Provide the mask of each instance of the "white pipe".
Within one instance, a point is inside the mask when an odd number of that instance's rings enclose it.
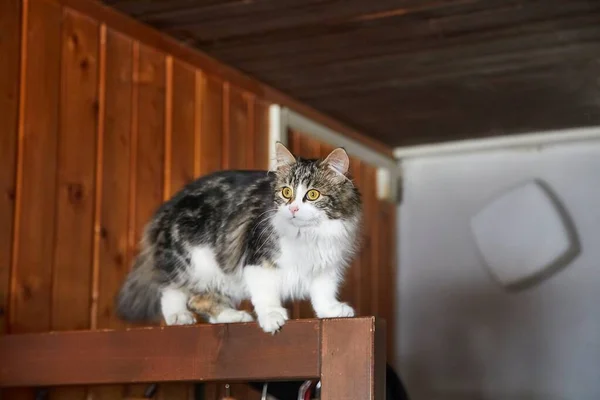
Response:
[[[472,139],[427,145],[400,147],[394,148],[393,153],[394,157],[399,160],[418,157],[438,156],[462,153],[486,151],[513,148],[544,147],[564,143],[569,143],[587,141],[600,140],[600,127],[568,129],[517,135],[478,139]]]

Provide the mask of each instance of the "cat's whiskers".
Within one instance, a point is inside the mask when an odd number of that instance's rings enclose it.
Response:
[[[252,235],[261,224],[269,220],[270,220],[271,215],[267,215],[266,217],[261,220],[257,223],[256,224],[252,230],[251,233]],[[260,214],[256,219],[258,219],[262,216],[268,213],[273,213],[277,212],[277,209],[270,209]]]

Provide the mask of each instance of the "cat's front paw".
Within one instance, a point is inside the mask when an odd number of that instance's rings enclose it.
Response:
[[[288,319],[288,313],[286,309],[281,307],[272,307],[261,310],[260,312],[257,311],[258,318],[258,322],[260,326],[265,332],[273,334],[280,330],[285,323]]]
[[[196,321],[194,316],[191,312],[187,311],[182,311],[165,316],[165,321],[167,325],[193,325]]]
[[[347,318],[354,317],[355,313],[352,307],[345,303],[334,303],[317,311],[316,313],[318,318]]]

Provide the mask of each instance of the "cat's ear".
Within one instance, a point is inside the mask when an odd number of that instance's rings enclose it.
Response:
[[[349,163],[350,163],[348,155],[343,148],[336,148],[326,157],[324,161],[331,169],[340,174],[345,176],[348,171],[349,167]]]
[[[275,153],[276,157],[275,164],[275,170],[287,166],[294,164],[296,160],[292,153],[280,142],[276,142],[275,147]]]

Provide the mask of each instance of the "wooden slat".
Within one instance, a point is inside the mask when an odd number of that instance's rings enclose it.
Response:
[[[254,102],[254,135],[255,139],[254,150],[255,148],[254,162],[255,168],[260,169],[267,170],[270,164],[269,155],[269,104],[260,99],[256,98]]]
[[[11,333],[48,331],[51,320],[51,261],[54,257],[55,202],[56,188],[57,140],[58,136],[61,38],[60,26],[62,17],[61,9],[55,4],[43,1],[34,1],[29,4],[27,24],[26,75],[23,81],[24,104],[23,117],[23,168],[21,180],[16,184],[21,186],[17,198],[21,212],[18,217],[18,227],[15,233],[15,254],[13,262],[13,288],[10,313]]]
[[[189,66],[179,61],[175,61],[173,65],[173,87],[171,152],[170,183],[170,193],[173,194],[194,178],[195,125],[195,111],[196,105],[195,100],[195,71]]]
[[[360,310],[360,300],[362,280],[362,265],[360,253],[358,253],[351,264],[345,276],[345,280],[340,292],[341,294],[341,300],[348,302],[353,306],[357,315],[361,315]],[[361,174],[362,163],[359,159],[351,158],[350,163],[350,171],[354,184],[360,189],[362,185]],[[359,239],[363,244],[365,234],[364,229],[361,229]],[[361,191],[361,195],[364,202],[364,195]]]
[[[202,106],[201,123],[200,148],[198,156],[200,165],[199,171],[201,176],[222,169],[222,143],[223,121],[223,83],[209,76],[202,75],[202,79],[201,102]]]
[[[58,141],[58,159],[56,224],[52,281],[52,330],[77,330],[90,328],[90,315],[93,257],[93,237],[95,188],[98,97],[99,25],[91,20],[77,13],[65,11],[63,15],[62,36],[62,54],[60,116],[60,127]],[[62,388],[54,391],[51,396],[62,399],[85,399],[86,388]]]
[[[132,146],[133,152],[133,174],[130,198],[132,205],[133,219],[130,226],[130,267],[132,258],[137,252],[143,229],[164,199],[165,167],[165,151],[166,117],[165,113],[166,97],[166,56],[152,48],[137,44],[134,48],[134,90]],[[142,397],[146,387],[142,385],[129,385],[125,392],[127,397]]]
[[[152,215],[163,200],[165,144],[165,90],[166,84],[165,55],[153,49],[140,45],[139,60],[139,69],[137,79],[137,133],[135,199],[136,199],[135,230],[136,241],[140,241],[143,228],[149,221]]]
[[[98,58],[99,28],[98,24],[78,14],[67,11],[63,17],[61,108],[58,157],[58,174],[57,221],[53,275],[52,330],[90,329],[90,306],[91,292],[94,196],[95,192],[95,169],[98,99]]]
[[[7,333],[9,328],[7,319],[9,306],[8,302],[9,298],[12,243],[16,186],[18,127],[19,86],[20,70],[20,56],[21,4],[20,0],[5,0],[0,3],[0,31],[2,35],[0,42],[0,55],[3,61],[0,65],[0,121],[3,121],[3,127],[0,131],[0,224],[1,228],[0,233],[0,334]]]
[[[385,323],[371,318],[363,319],[332,319],[323,321],[321,360],[321,380],[322,384],[321,399],[326,400],[342,399],[347,400],[385,400],[385,373],[386,369],[385,356]],[[370,325],[364,322],[371,321]]]
[[[397,284],[397,276],[396,272],[397,260],[396,251],[397,247],[396,238],[396,204],[385,201],[378,201],[379,217],[378,223],[379,237],[379,248],[377,251],[380,255],[379,259],[380,267],[378,273],[378,289],[375,293],[377,297],[378,305],[377,316],[383,318],[387,323],[387,342],[386,344],[388,360],[394,360],[395,353],[394,350],[396,326],[395,307],[395,296]]]
[[[106,50],[107,54],[106,71],[106,115],[105,120],[102,195],[100,265],[100,276],[97,324],[98,328],[117,328],[125,326],[114,314],[114,298],[128,270],[127,247],[129,186],[131,141],[130,136],[131,129],[132,65],[132,41],[110,30],[107,33]]]
[[[172,64],[172,71],[166,75],[171,82],[171,88],[167,90],[166,107],[166,113],[171,125],[167,130],[165,140],[171,142],[166,146],[165,169],[165,200],[167,200],[186,184],[194,178],[195,134],[195,71],[189,66],[176,60]],[[157,398],[163,400],[182,400],[190,398],[194,386],[190,384],[174,383],[176,384],[162,384],[158,387]]]
[[[55,220],[57,145],[59,114],[61,9],[53,3],[39,2],[23,2],[23,41],[20,85],[21,89],[19,120],[19,162],[17,174],[14,235],[11,268],[11,284],[9,312],[9,329],[10,333],[41,332],[48,330],[51,322],[52,268]],[[34,393],[28,389],[2,393],[3,398],[18,399],[33,399]]]
[[[109,29],[106,36],[105,105],[105,119],[103,141],[101,216],[100,221],[99,271],[96,327],[103,329],[125,327],[124,323],[115,315],[114,300],[129,268],[128,253],[128,231],[130,183],[130,169],[132,101],[132,54],[133,48],[131,40]],[[123,397],[123,386],[112,386],[92,387],[89,395],[95,400],[110,400]]]
[[[377,250],[374,245],[373,229],[377,211],[375,202],[376,198],[375,185],[376,175],[375,168],[365,163],[361,163],[361,172],[360,189],[363,197],[364,223],[363,231],[364,233],[362,250],[360,254],[361,260],[360,264],[361,268],[360,281],[359,287],[360,291],[358,307],[359,311],[359,315],[372,315],[372,279],[373,269],[372,264],[373,252]]]
[[[227,147],[223,150],[228,154],[228,163],[223,168],[238,169],[248,169],[252,167],[248,155],[249,150],[253,149],[253,142],[251,137],[249,137],[249,133],[250,122],[248,104],[242,91],[234,87],[230,87],[229,92],[229,99],[228,116],[229,120],[228,127],[228,139],[226,143]]]
[[[320,372],[319,355],[321,321],[317,320],[289,321],[283,330],[276,335],[265,334],[256,323],[215,325],[204,324],[185,327],[142,328],[125,331],[95,331],[0,336],[0,359],[9,360],[0,367],[0,386],[39,386],[141,382],[266,380],[318,377]]]

